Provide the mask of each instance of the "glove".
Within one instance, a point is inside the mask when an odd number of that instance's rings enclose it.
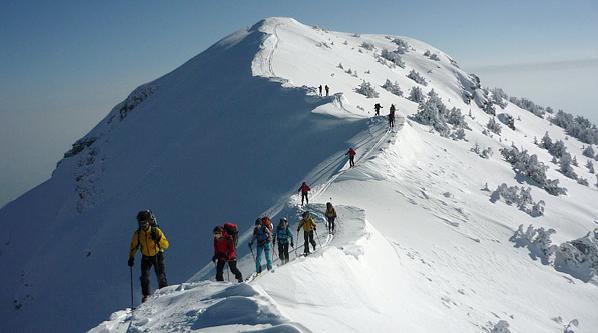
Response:
[[[215,263],[217,259],[217,256],[214,255],[212,258],[212,262]]]
[[[152,233],[152,237],[153,241],[157,244],[159,244],[161,238],[159,234],[157,233],[155,229],[154,229]]]
[[[134,266],[134,257],[130,257],[128,260],[128,266],[130,267]]]

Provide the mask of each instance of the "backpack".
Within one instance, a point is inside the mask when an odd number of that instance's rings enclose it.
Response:
[[[228,222],[223,225],[223,228],[226,233],[232,237],[235,247],[237,247],[238,243],[238,239],[239,231],[237,225],[229,222]]]
[[[262,245],[270,241],[272,233],[268,227],[264,225],[262,225],[258,230],[257,226],[254,232],[259,245]]]
[[[272,234],[273,228],[272,223],[269,217],[267,216],[263,216],[261,220],[262,221],[262,225],[267,227],[270,233],[271,234]]]

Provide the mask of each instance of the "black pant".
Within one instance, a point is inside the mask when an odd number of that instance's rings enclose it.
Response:
[[[335,224],[335,217],[327,217],[328,223],[328,231],[330,232],[334,232]]]
[[[354,156],[351,156],[349,157],[350,167],[352,167],[354,166]]]
[[[242,274],[238,269],[236,265],[237,264],[236,260],[227,261],[222,259],[218,259],[216,267],[216,280],[219,281],[224,281],[223,276],[223,272],[225,264],[228,263],[229,268],[230,270],[234,275],[238,282],[242,282],[243,280]]]
[[[283,243],[279,242],[278,245],[279,258],[283,264],[289,261],[289,243]]]
[[[301,202],[302,206],[304,203],[304,199],[308,205],[309,204],[308,193],[309,192],[302,192],[302,204]]]
[[[314,239],[314,231],[312,230],[308,232],[305,232],[304,230],[304,253],[309,253],[309,244],[311,243],[312,246],[314,251],[315,251],[316,243]]]
[[[157,277],[159,289],[168,286],[167,282],[165,270],[164,260],[164,256],[163,252],[159,252],[154,256],[142,256],[141,265],[141,277],[140,277],[143,296],[148,296],[151,294],[150,289],[149,271],[153,265]]]
[[[389,124],[390,128],[394,128],[394,126],[395,118],[393,117],[389,117]]]

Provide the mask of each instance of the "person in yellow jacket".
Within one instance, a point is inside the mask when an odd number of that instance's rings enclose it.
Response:
[[[300,221],[297,228],[297,234],[302,227],[304,231],[304,254],[306,255],[310,254],[309,247],[310,242],[315,252],[316,243],[314,239],[314,231],[316,228],[316,224],[308,211],[305,211],[302,215],[303,218]]]
[[[141,274],[140,278],[143,297],[142,303],[150,296],[150,288],[149,271],[153,265],[157,277],[159,289],[167,286],[167,282],[164,261],[164,251],[169,247],[169,243],[164,234],[156,224],[155,216],[149,210],[141,211],[137,214],[137,220],[139,224],[139,229],[134,232],[131,241],[128,264],[131,268],[134,264],[134,257],[139,247],[142,255],[141,264]]]
[[[337,216],[336,212],[334,208],[330,202],[326,202],[326,208],[325,215],[327,219],[328,225],[328,230],[329,234],[333,234],[334,233],[335,225],[335,220]]]

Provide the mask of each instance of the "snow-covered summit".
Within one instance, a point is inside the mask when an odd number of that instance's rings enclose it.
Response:
[[[100,332],[197,330],[206,332],[252,330],[302,332],[391,330],[470,332],[505,328],[513,332],[560,331],[577,319],[577,331],[592,332],[598,325],[594,310],[598,302],[592,250],[598,192],[582,152],[583,144],[546,120],[507,101],[499,92],[484,89],[483,80],[462,71],[452,57],[429,45],[407,37],[334,32],[301,24],[292,18],[268,18],[228,36],[172,72],[137,88],[86,136],[75,143],[57,167],[51,179],[0,210],[0,221],[5,228],[0,253],[5,260],[5,281],[0,288],[3,304],[0,318],[7,331],[79,331],[90,328],[129,304],[129,272],[125,260],[138,209],[152,208],[171,244],[165,264],[171,285],[134,313],[121,311],[95,329]],[[300,211],[296,191],[302,180],[312,184],[311,208],[321,224],[321,204],[330,201],[342,208],[341,228],[335,237],[319,236],[324,246],[316,256],[296,260],[239,288],[211,283],[212,227],[225,221],[237,222],[244,234],[240,241],[240,266],[247,277],[253,264],[245,243],[256,215],[288,216],[293,226]],[[552,160],[551,152],[537,144],[547,131],[554,140],[561,139],[578,166],[570,166],[578,180],[567,177]],[[386,117],[373,117],[373,103],[382,103],[385,116],[393,103],[401,120],[396,132],[387,132]],[[544,163],[544,169],[517,154],[517,161],[508,162],[499,151],[513,144]],[[559,180],[567,195],[548,194],[547,180]],[[343,155],[350,146],[357,149],[356,167],[350,169]],[[329,86],[331,96],[319,96],[318,85]],[[527,234],[519,226],[534,226]],[[245,313],[259,309],[257,318]],[[587,187],[579,178],[591,180]]]

